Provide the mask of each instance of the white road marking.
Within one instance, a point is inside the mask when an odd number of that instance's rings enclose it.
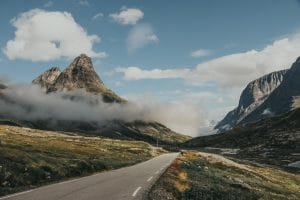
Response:
[[[142,187],[138,187],[134,192],[132,195],[134,198],[138,192]]]
[[[152,180],[153,176],[152,176],[146,181],[148,182]]]
[[[33,191],[35,190],[29,190],[27,191],[26,191],[14,194],[5,196],[0,198],[0,200],[9,198],[17,196],[28,193]]]
[[[160,173],[159,172],[159,170],[154,173],[156,174]]]
[[[78,179],[75,179],[71,180],[58,183],[59,185],[67,183],[70,183],[78,181]]]
[[[161,167],[160,170],[163,170],[164,168],[165,167]]]

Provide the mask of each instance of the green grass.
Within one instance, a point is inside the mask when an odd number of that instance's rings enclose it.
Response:
[[[149,159],[162,152],[154,149],[148,144],[144,142],[112,140],[95,137],[85,137],[67,133],[63,133],[8,126],[0,126],[0,195],[4,195],[15,192],[53,182],[73,177],[86,175],[101,171],[114,169],[135,164]]]
[[[149,194],[149,199],[153,200],[176,199],[221,199],[232,200],[237,199],[241,200],[262,199],[276,199],[280,200],[291,199],[300,199],[300,179],[299,175],[288,173],[281,170],[270,167],[246,164],[240,164],[213,154],[200,154],[197,152],[186,152],[174,161],[172,165],[154,186]]]

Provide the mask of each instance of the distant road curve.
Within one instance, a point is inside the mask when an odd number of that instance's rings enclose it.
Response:
[[[132,166],[106,172],[100,173],[93,175],[45,186],[35,189],[2,197],[0,200],[74,200],[122,200],[141,199],[143,194],[152,186],[159,177],[172,162],[179,153],[168,153],[154,158],[145,162]]]

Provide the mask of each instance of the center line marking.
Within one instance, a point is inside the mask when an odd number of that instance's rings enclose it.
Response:
[[[152,180],[153,176],[152,176],[146,181],[148,182]]]
[[[132,195],[134,198],[138,192],[142,187],[138,187],[134,192]]]

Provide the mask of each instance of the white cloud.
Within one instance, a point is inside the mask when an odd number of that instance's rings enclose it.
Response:
[[[105,15],[101,12],[97,13],[92,17],[92,20],[95,20],[100,18],[104,16]]]
[[[135,25],[137,22],[143,18],[144,14],[140,9],[134,8],[128,8],[124,7],[123,9],[122,7],[119,13],[114,13],[109,15],[113,20],[123,25]]]
[[[141,24],[133,27],[130,31],[126,41],[127,42],[127,46],[129,53],[134,53],[136,50],[141,48],[149,44],[158,42],[159,39],[158,38],[154,32],[153,28],[148,24]]]
[[[272,43],[273,44],[268,45],[261,50],[252,50],[241,53],[234,54],[225,56],[206,62],[200,64],[196,66],[195,72],[199,79],[206,81],[213,81],[224,87],[243,87],[249,82],[265,74],[278,70],[289,68],[296,59],[300,54],[300,35],[295,35],[290,37],[277,40]]]
[[[11,21],[12,25],[16,28],[15,34],[15,38],[7,42],[6,47],[2,50],[10,60],[19,59],[38,61],[46,61],[64,58],[73,58],[81,53],[85,53],[90,56],[99,58],[107,56],[105,52],[95,52],[93,49],[93,45],[100,42],[100,38],[96,35],[90,35],[78,24],[76,22],[70,13],[66,12],[50,12],[38,9],[35,9],[22,13]]]
[[[190,72],[190,70],[188,69],[170,69],[164,70],[160,69],[144,70],[138,67],[131,66],[133,67],[126,67],[128,68],[122,67],[117,68],[116,67],[115,72],[123,73],[124,75],[124,79],[127,80],[131,80],[150,79],[154,79],[173,78],[185,78]]]
[[[211,50],[205,49],[200,49],[196,50],[192,52],[191,52],[190,56],[196,58],[203,57],[211,55]]]
[[[157,101],[154,94],[145,94],[138,93],[140,94],[129,94],[124,97],[131,102],[135,102],[138,109],[140,104],[145,109],[151,108],[148,110],[148,117],[165,125],[175,131],[181,133],[192,136],[197,136],[201,135],[201,128],[209,126],[209,121],[206,116],[206,113],[202,112],[202,111],[197,103],[183,100],[169,101]]]
[[[48,8],[53,6],[54,2],[50,0],[51,1],[49,1],[46,3],[44,5],[45,8]]]
[[[205,62],[199,64],[193,69],[181,68],[186,72],[182,74],[180,69],[155,69],[156,73],[154,77],[152,70],[144,70],[141,68],[130,68],[119,70],[118,71],[123,73],[125,79],[130,80],[148,79],[167,78],[181,78],[194,83],[202,84],[206,82],[212,82],[217,84],[221,87],[235,87],[240,88],[245,87],[247,83],[265,74],[278,70],[289,68],[300,54],[300,33],[291,36],[276,40],[271,44],[266,46],[260,50],[251,50],[244,52],[224,56]]]
[[[79,5],[87,7],[90,5],[88,1],[89,0],[79,0],[78,3]]]

